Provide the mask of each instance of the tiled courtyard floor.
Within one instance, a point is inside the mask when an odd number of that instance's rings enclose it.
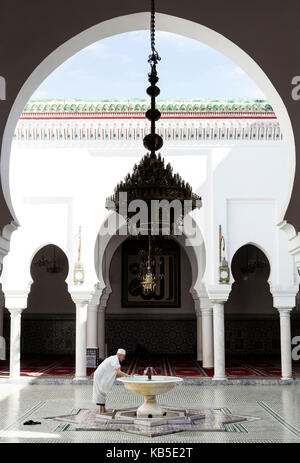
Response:
[[[190,408],[202,408],[225,409],[227,413],[250,416],[251,420],[236,428],[231,428],[224,432],[186,432],[151,438],[121,432],[87,431],[75,431],[66,424],[44,419],[45,417],[69,414],[81,408],[95,408],[91,400],[92,385],[36,385],[2,384],[0,388],[0,442],[18,442],[53,443],[62,442],[137,443],[141,442],[164,443],[229,442],[300,443],[300,389],[298,385],[250,386],[227,386],[211,385],[207,386],[187,385],[179,386],[163,396],[158,397],[160,402],[172,406],[178,406]],[[114,386],[108,398],[107,407],[112,408],[135,406],[141,403],[142,398],[126,390],[121,386]],[[42,425],[24,426],[24,421],[31,420],[40,421]]]

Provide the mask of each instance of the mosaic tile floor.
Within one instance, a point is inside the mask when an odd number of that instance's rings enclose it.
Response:
[[[165,413],[172,415],[154,419],[132,417],[132,414],[136,412],[136,408],[132,408],[119,410],[111,408],[109,417],[106,415],[99,415],[98,409],[81,409],[75,413],[68,415],[61,415],[54,417],[45,417],[54,421],[60,421],[68,423],[72,430],[89,431],[118,431],[132,433],[152,437],[186,431],[203,431],[242,432],[247,431],[243,423],[254,418],[233,415],[226,409],[197,409],[175,408],[164,406]],[[179,412],[180,416],[171,416]]]
[[[76,413],[81,408],[91,409],[96,408],[91,400],[93,386],[65,385],[54,386],[44,385],[30,385],[2,384],[0,388],[0,442],[46,442],[85,442],[126,443],[145,442],[158,443],[229,442],[255,442],[267,443],[290,442],[300,443],[300,390],[298,386],[188,386],[179,386],[163,396],[163,403],[175,407],[179,404],[183,407],[210,409],[221,409],[225,413],[252,417],[239,429],[230,428],[223,432],[214,432],[188,431],[151,438],[117,431],[75,431],[70,424],[54,422],[44,417]],[[139,405],[143,399],[120,386],[114,386],[108,398],[107,408],[115,408],[134,407]],[[31,426],[23,426],[24,420],[41,421],[41,425]]]
[[[143,374],[144,369],[149,365],[153,366],[158,374],[167,375],[173,375],[188,378],[213,377],[213,369],[206,369],[202,367],[202,363],[195,360],[192,356],[186,355],[179,356],[173,355],[156,355],[158,356],[140,357],[128,357],[122,365],[122,369],[129,374]],[[280,357],[246,357],[242,358],[226,356],[226,374],[228,378],[280,378],[281,372]],[[21,376],[37,378],[42,377],[70,377],[74,376],[75,370],[75,362],[74,357],[51,357],[31,358],[29,357],[21,360]],[[5,377],[9,376],[9,365],[8,361],[0,361],[0,377]],[[300,367],[299,362],[294,362],[293,367],[293,377],[300,378]],[[89,368],[87,371],[87,376],[93,375],[94,369]]]

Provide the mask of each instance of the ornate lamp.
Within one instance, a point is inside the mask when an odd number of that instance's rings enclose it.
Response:
[[[141,160],[139,165],[135,164],[133,170],[132,175],[128,173],[124,180],[119,183],[116,187],[113,195],[107,198],[107,209],[111,208],[110,204],[114,204],[114,210],[120,213],[120,193],[127,193],[127,199],[128,203],[137,199],[141,199],[147,203],[149,213],[152,200],[161,200],[165,199],[171,201],[175,199],[179,200],[183,205],[185,200],[192,200],[192,210],[201,207],[201,198],[197,195],[193,193],[190,185],[184,181],[178,173],[174,174],[169,162],[165,167],[165,162],[161,155],[156,153],[163,145],[163,138],[155,132],[155,123],[160,119],[161,115],[160,111],[156,107],[156,97],[160,94],[160,90],[157,85],[158,80],[156,66],[160,58],[155,48],[155,1],[151,0],[151,46],[152,52],[149,57],[148,61],[151,67],[151,72],[147,75],[150,85],[147,89],[147,93],[151,98],[151,108],[146,112],[145,116],[151,123],[151,131],[143,138],[143,144],[149,151]],[[151,227],[151,217],[149,214],[149,219],[147,224],[143,224],[150,233]],[[165,225],[160,223],[160,230]]]
[[[153,256],[161,254],[162,249],[156,248],[152,251],[151,241],[151,236],[149,233],[148,238],[148,253],[141,249],[139,253],[143,260],[141,264],[141,269],[137,277],[143,289],[143,294],[147,295],[155,292],[157,284],[160,279],[164,278],[164,274],[157,274],[155,267],[155,260]]]
[[[77,261],[74,266],[73,275],[73,281],[74,285],[82,285],[84,282],[84,270],[83,265],[81,261],[81,225],[79,228],[79,240],[78,253],[78,257]]]
[[[154,293],[156,288],[157,283],[159,278],[153,273],[152,274],[152,270],[151,243],[151,237],[149,234],[148,243],[148,254],[147,258],[145,271],[141,279],[141,285],[143,289],[143,293],[146,294]]]

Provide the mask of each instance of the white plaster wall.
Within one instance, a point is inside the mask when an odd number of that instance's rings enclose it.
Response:
[[[215,284],[218,278],[219,242],[219,223],[222,227],[222,231],[226,242],[226,256],[229,263],[237,249],[246,243],[253,243],[262,249],[270,260],[271,268],[270,280],[274,283],[279,281],[283,284],[293,284],[294,274],[294,266],[293,259],[287,251],[287,241],[277,226],[278,211],[282,206],[285,197],[289,173],[284,151],[284,144],[280,142],[269,143],[259,142],[247,142],[242,145],[236,144],[213,148],[208,162],[207,182],[203,186],[202,196],[207,197],[208,203],[204,202],[204,219],[205,225],[203,230],[207,253],[210,257],[206,270],[205,277],[206,284]]]
[[[82,225],[82,261],[85,268],[86,286],[92,289],[97,280],[94,263],[94,246],[99,229],[107,214],[105,199],[112,194],[115,186],[133,167],[145,153],[141,143],[129,151],[121,147],[111,150],[108,143],[106,149],[92,154],[88,148],[73,147],[67,141],[65,148],[61,146],[50,148],[50,143],[34,149],[32,143],[26,148],[15,142],[12,149],[10,179],[13,204],[21,225],[12,238],[11,250],[4,263],[3,282],[6,288],[16,289],[25,288],[30,280],[29,269],[31,258],[38,248],[48,243],[53,243],[61,247],[69,259],[70,269],[68,283],[72,282],[72,269],[77,258],[78,236],[78,226]],[[218,256],[218,225],[221,223],[227,246],[227,257],[229,262],[237,249],[248,241],[261,246],[270,259],[275,283],[290,284],[294,274],[294,264],[287,250],[285,235],[276,226],[277,211],[282,208],[287,195],[289,174],[287,161],[283,142],[238,141],[230,143],[190,144],[163,148],[162,154],[172,165],[203,199],[203,209],[198,213],[197,221],[204,236],[207,262],[205,280],[207,284],[217,284]]]

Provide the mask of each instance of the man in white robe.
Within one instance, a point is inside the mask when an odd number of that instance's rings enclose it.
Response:
[[[93,400],[96,404],[100,406],[100,414],[107,413],[107,411],[105,407],[106,397],[107,394],[113,385],[115,380],[117,376],[121,376],[126,377],[131,376],[121,371],[121,367],[120,363],[125,359],[126,353],[125,349],[118,349],[116,355],[111,356],[105,359],[98,367],[94,372],[93,395]]]

